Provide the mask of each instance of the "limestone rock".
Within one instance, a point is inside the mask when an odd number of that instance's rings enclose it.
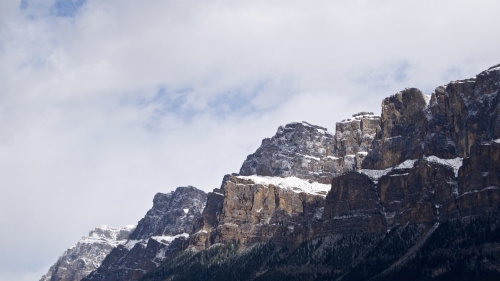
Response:
[[[41,278],[40,281],[79,281],[91,272],[99,267],[104,259],[113,249],[127,241],[128,237],[133,230],[135,226],[128,226],[121,228],[115,228],[103,225],[91,230],[89,235],[83,238],[69,249],[64,252],[53,266],[49,269],[48,273]]]
[[[375,135],[379,117],[367,112],[363,112],[336,124],[336,134],[332,134],[322,127],[312,125],[306,122],[298,123],[292,123],[279,127],[275,137],[264,139],[261,145],[254,154],[249,155],[242,165],[239,174],[246,176],[252,175],[267,176],[294,176],[323,183],[330,183],[332,178],[340,175],[344,172],[354,170],[360,167],[362,160],[369,151],[371,142]]]
[[[267,138],[263,140],[261,145],[254,154],[249,155],[242,165],[239,174],[246,176],[250,175],[271,176],[296,176],[300,178],[309,179],[326,183],[330,181],[333,173],[338,173],[340,170],[333,156],[334,142],[334,136],[324,128],[310,125],[305,122],[300,123],[291,123],[284,126],[280,126],[275,136],[271,138]]]
[[[206,193],[192,186],[186,187],[179,187],[173,192],[165,194],[163,193],[157,193],[153,200],[153,207],[149,210],[144,218],[139,222],[135,231],[130,236],[130,240],[139,240],[146,239],[152,236],[170,235],[174,235],[191,232],[193,227],[194,222],[201,214],[205,206],[207,196]]]
[[[333,179],[332,184],[332,188],[326,197],[325,210],[322,218],[329,233],[340,234],[365,233],[371,233],[384,232],[387,228],[382,206],[379,201],[375,187],[375,185],[368,176],[355,172],[348,172],[339,177]]]
[[[473,145],[470,150],[470,158],[466,158],[462,167],[459,172],[459,183],[458,187],[459,195],[457,199],[457,204],[461,216],[475,216],[485,214],[496,215],[500,214],[500,140],[498,140]]]
[[[104,260],[99,268],[82,280],[138,280],[148,272],[156,268],[164,261],[188,246],[189,237],[201,217],[207,198],[206,193],[191,186],[186,187],[179,187],[174,191],[166,194],[160,193],[156,194],[153,201],[153,206],[139,222],[126,243],[115,248],[110,253]]]
[[[500,74],[500,67],[493,67],[480,73],[474,78],[450,82],[449,84],[436,88],[430,98],[417,89],[406,89],[385,99],[382,103],[382,113],[380,121],[380,128],[372,144],[371,150],[362,163],[362,167],[368,169],[384,169],[410,159],[416,159],[432,155],[446,159],[461,157],[468,157],[473,144],[500,138],[499,94]]]
[[[204,243],[208,246],[215,243],[237,243],[241,245],[249,245],[259,242],[274,241],[289,245],[297,245],[313,236],[318,223],[321,219],[325,195],[331,186],[294,177],[285,178],[277,177],[243,176],[231,176],[227,175],[222,186],[216,193],[223,192],[223,202],[219,209],[213,213],[219,214],[214,218],[216,222],[212,228],[203,225],[199,226],[198,232],[192,236],[190,243],[194,249]],[[212,222],[213,218],[205,221]],[[214,202],[218,207],[219,202]],[[210,203],[206,203],[208,209]]]

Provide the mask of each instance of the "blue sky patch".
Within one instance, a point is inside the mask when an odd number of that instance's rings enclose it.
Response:
[[[85,4],[86,0],[56,0],[53,7],[55,11],[56,16],[61,17],[74,17],[79,9]]]

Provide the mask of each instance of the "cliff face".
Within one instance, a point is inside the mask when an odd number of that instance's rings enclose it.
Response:
[[[206,193],[191,186],[186,187],[179,187],[174,191],[167,194],[157,193],[154,198],[153,206],[139,222],[137,226],[125,243],[114,248],[105,258],[99,268],[81,280],[138,280],[146,273],[156,268],[164,261],[187,247],[187,242],[196,222],[201,216],[207,197]]]
[[[472,79],[452,82],[436,89],[430,97],[415,88],[406,89],[383,100],[381,117],[364,111],[337,123],[334,135],[322,127],[303,122],[281,126],[272,138],[264,139],[261,146],[244,161],[239,174],[225,175],[221,185],[207,195],[192,188],[179,188],[175,193],[155,195],[153,207],[141,221],[126,243],[116,247],[86,280],[233,280],[387,280],[399,280],[404,276],[418,280],[455,276],[473,276],[500,277],[500,123],[498,119],[500,71],[500,65],[482,72]],[[440,256],[440,261],[432,260],[432,256]]]
[[[193,248],[200,250],[217,243],[237,243],[244,246],[248,246],[260,242],[275,241],[285,244],[293,245],[311,238],[318,228],[318,223],[321,219],[325,196],[330,188],[330,185],[313,182],[295,177],[284,177],[241,176],[227,175],[224,180],[222,187],[213,193],[219,201],[213,201],[218,208],[211,208],[209,200],[203,216],[209,218],[204,221],[215,222],[211,225],[205,224],[200,225],[199,231],[192,235],[190,243]]]
[[[432,155],[446,159],[469,156],[471,146],[482,141],[489,141],[500,138],[499,95],[500,66],[498,65],[478,74],[475,78],[451,82],[447,85],[438,87],[429,98],[417,89],[406,89],[385,99],[382,103],[382,113],[380,121],[380,130],[376,135],[372,145],[372,151],[362,163],[362,168],[375,169],[382,169],[399,164],[408,159],[416,159]]]
[[[367,253],[379,249],[373,245],[388,239],[386,233],[394,231],[410,232],[411,240],[395,242],[391,237],[389,243],[404,243],[400,254],[389,257],[384,270],[391,270],[401,263],[406,263],[426,242],[442,224],[457,220],[461,221],[476,217],[494,221],[498,221],[500,201],[499,177],[498,102],[499,66],[478,74],[477,78],[454,82],[436,89],[430,98],[417,89],[406,89],[383,100],[381,118],[363,112],[337,124],[335,135],[330,134],[323,128],[305,123],[292,123],[280,128],[273,138],[265,139],[256,153],[248,156],[238,175],[229,175],[224,178],[222,186],[211,194],[201,222],[197,226],[197,233],[191,236],[190,245],[192,249],[201,250],[218,243],[235,244],[246,247],[262,243],[282,245],[294,249],[316,237],[355,237],[350,239],[374,239],[372,246],[364,246]],[[331,188],[326,195],[318,185],[331,181]],[[286,184],[287,179],[307,180],[302,183],[290,181]],[[415,228],[406,229],[408,225]]]
[[[84,237],[69,249],[64,252],[53,266],[49,269],[48,273],[41,278],[40,281],[71,281],[80,280],[91,272],[99,267],[104,259],[113,249],[122,244],[126,243],[128,237],[133,230],[135,226],[128,226],[121,228],[114,228],[103,225],[96,228],[90,232],[88,236]]]
[[[244,176],[255,175],[263,176],[284,177],[293,176],[322,183],[329,184],[332,178],[346,172],[358,168],[370,149],[370,144],[375,135],[378,124],[378,117],[368,112],[361,112],[346,120],[337,123],[335,135],[329,132],[323,127],[312,125],[306,122],[298,123],[292,123],[279,127],[275,136],[263,140],[261,145],[254,154],[249,155],[242,165],[239,174]]]
[[[318,180],[327,183],[332,178],[332,174],[340,172],[340,163],[334,157],[333,149],[335,140],[333,135],[324,128],[303,122],[301,123],[292,123],[285,126],[280,126],[275,136],[271,138],[264,139],[260,148],[253,154],[248,156],[244,162],[240,170],[240,175],[282,176],[295,176],[306,179]]]
[[[153,236],[174,235],[192,232],[194,222],[200,215],[205,207],[206,199],[206,193],[189,185],[188,187],[179,187],[173,192],[165,194],[163,193],[157,193],[153,200],[153,207],[147,213],[144,218],[140,220],[134,232],[130,236],[129,240],[142,240]]]

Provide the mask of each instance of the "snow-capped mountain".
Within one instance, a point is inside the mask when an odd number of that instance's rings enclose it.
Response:
[[[41,278],[41,281],[69,281],[80,280],[91,272],[99,267],[104,259],[111,251],[119,245],[126,243],[130,234],[136,227],[132,225],[119,228],[110,227],[105,225],[101,225],[90,231],[89,235],[84,237],[62,254],[54,265],[50,267],[48,273]]]
[[[207,194],[192,186],[178,188],[170,193],[157,193],[153,200],[153,206],[139,222],[135,230],[131,233],[127,242],[118,246],[110,252],[99,268],[82,280],[138,280],[146,273],[155,269],[174,254],[187,248],[190,235],[193,231],[195,224],[200,217],[207,201]]]
[[[240,172],[224,176],[220,187],[207,194],[192,187],[179,188],[170,194],[156,194],[153,206],[126,241],[113,248],[99,267],[82,280],[215,280],[433,280],[500,280],[500,64],[470,79],[455,81],[439,87],[429,97],[416,88],[405,89],[383,100],[381,117],[369,112],[361,112],[337,123],[334,134],[323,127],[304,122],[296,122],[280,126],[273,137],[264,139],[261,146],[243,162]]]

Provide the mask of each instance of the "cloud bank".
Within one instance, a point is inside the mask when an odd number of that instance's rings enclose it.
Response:
[[[336,122],[362,110],[380,112],[381,99],[407,87],[418,87],[428,94],[436,87],[452,80],[470,77],[499,62],[500,39],[497,28],[499,1],[422,1],[411,3],[396,1],[207,1],[50,0],[25,0],[0,2],[0,195],[0,221],[2,228],[0,243],[0,280],[27,280],[44,273],[63,251],[100,223],[118,226],[136,223],[150,207],[155,192],[168,192],[179,186],[192,185],[207,191],[219,186],[224,174],[236,172],[247,155],[255,151],[263,138],[272,136],[279,125],[304,120],[334,130]]]

